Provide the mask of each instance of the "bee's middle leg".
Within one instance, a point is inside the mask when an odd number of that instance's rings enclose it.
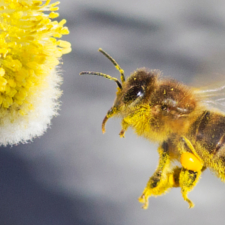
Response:
[[[158,150],[159,154],[159,163],[157,168],[153,175],[154,176],[151,176],[142,194],[139,199],[140,202],[143,203],[143,208],[146,209],[148,208],[148,198],[153,195],[154,196],[158,196],[162,194],[167,192],[171,187],[175,187],[177,185],[174,181],[174,176],[173,172],[169,172],[171,160],[169,154],[169,145],[167,142],[163,142],[163,143],[159,148]]]

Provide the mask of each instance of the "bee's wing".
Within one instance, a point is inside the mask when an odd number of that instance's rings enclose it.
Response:
[[[196,97],[205,105],[210,108],[217,108],[225,112],[225,81],[222,81],[199,88],[195,88],[193,89]]]
[[[195,84],[199,85],[200,83],[200,88],[196,88],[195,87],[194,91],[196,95],[200,100],[200,101],[208,107],[217,108],[225,112],[225,66],[224,62],[225,56],[224,51],[220,51],[222,52],[214,52],[214,54],[208,56],[208,59],[204,60],[206,61],[200,65],[199,64],[199,69],[197,74],[194,78],[193,85],[196,87]],[[203,85],[207,84],[206,85],[208,86],[201,86]]]

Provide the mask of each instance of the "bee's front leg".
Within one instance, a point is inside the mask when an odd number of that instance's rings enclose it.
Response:
[[[163,142],[163,144],[158,148],[159,156],[159,163],[157,168],[153,175],[149,180],[142,194],[139,199],[140,202],[143,203],[143,208],[146,209],[148,208],[148,198],[153,195],[154,196],[158,196],[166,192],[170,188],[176,186],[174,179],[174,174],[169,172],[170,164],[171,158],[170,160],[169,151],[169,145],[167,142]]]
[[[127,129],[128,129],[129,125],[126,121],[125,123],[125,120],[122,120],[121,127],[122,125],[122,128],[119,134],[120,137],[122,138],[126,137],[124,136]]]

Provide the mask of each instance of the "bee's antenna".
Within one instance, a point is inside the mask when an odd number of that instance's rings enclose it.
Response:
[[[100,52],[110,60],[118,71],[120,72],[121,76],[120,76],[122,83],[125,81],[124,71],[119,65],[110,55],[100,48],[97,50]]]
[[[103,74],[105,73],[95,72],[87,71],[83,71],[78,75],[85,75],[83,74],[94,75],[101,76],[107,78],[107,79],[115,81],[120,89],[122,90],[122,86],[118,79],[110,76],[111,75]]]

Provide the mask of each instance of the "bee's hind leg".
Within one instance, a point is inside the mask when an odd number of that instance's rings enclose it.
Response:
[[[200,177],[201,173],[201,171],[194,171],[188,170],[184,168],[178,168],[180,169],[180,173],[177,173],[175,177],[174,175],[174,179],[177,180],[179,179],[179,186],[180,186],[182,195],[185,201],[187,201],[189,204],[189,208],[193,208],[194,207],[194,203],[187,197],[188,193],[194,188],[198,181]],[[179,178],[178,177],[179,175]]]

